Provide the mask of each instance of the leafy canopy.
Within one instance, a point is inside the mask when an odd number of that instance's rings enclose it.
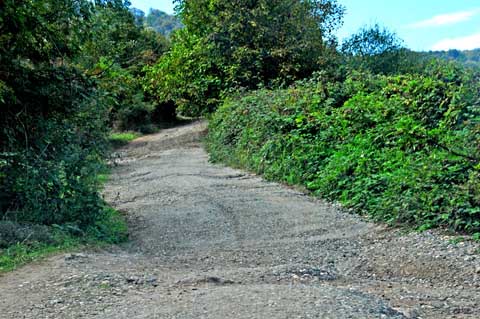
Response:
[[[206,0],[177,1],[177,11],[186,29],[172,40],[173,49],[153,69],[151,81],[156,83],[168,78],[169,85],[159,90],[154,87],[150,87],[161,102],[167,97],[172,97],[176,103],[185,106],[192,102],[201,109],[207,110],[212,108],[198,100],[192,100],[192,96],[206,96],[207,101],[218,99],[219,92],[239,87],[250,88],[286,83],[309,76],[319,68],[319,62],[326,49],[325,40],[333,38],[331,32],[341,24],[344,9],[334,0],[312,0],[308,1],[294,0],[269,0],[251,1],[247,0],[229,1]],[[193,73],[203,78],[211,79],[215,78],[213,89],[209,80],[206,86],[198,85],[201,79],[194,77],[190,79],[194,84],[192,89],[203,93],[190,93],[179,96],[174,92],[181,91],[185,84],[183,74]],[[181,63],[187,59],[192,63]],[[195,42],[195,46],[190,45]]]

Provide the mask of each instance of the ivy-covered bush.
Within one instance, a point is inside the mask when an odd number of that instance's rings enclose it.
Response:
[[[210,122],[207,144],[212,160],[250,169],[263,174],[268,178],[292,184],[301,184],[317,194],[331,200],[337,200],[359,212],[387,222],[415,225],[423,229],[442,226],[472,232],[480,232],[480,106],[478,77],[453,65],[432,66],[426,75],[376,76],[365,74],[351,74],[344,82],[326,83],[319,79],[305,82],[284,90],[262,90],[229,98],[219,109]]]

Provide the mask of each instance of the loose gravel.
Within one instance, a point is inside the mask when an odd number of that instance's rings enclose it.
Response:
[[[0,277],[0,318],[219,318],[286,318],[480,318],[480,246],[473,242],[455,243],[455,237],[438,232],[410,233],[371,223],[344,211],[338,206],[308,196],[300,191],[267,181],[253,174],[209,163],[200,141],[206,130],[206,122],[197,122],[137,139],[119,151],[114,161],[113,175],[104,192],[105,199],[127,216],[130,226],[130,242],[121,246],[57,255],[40,262],[34,263]]]

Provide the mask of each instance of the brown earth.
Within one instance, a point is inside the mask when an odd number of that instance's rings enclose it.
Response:
[[[297,190],[263,180],[252,174],[210,163],[199,141],[206,128],[205,122],[197,122],[138,139],[119,151],[113,175],[104,192],[106,199],[119,210],[125,212],[130,224],[131,240],[122,246],[59,255],[26,266],[0,277],[0,318],[260,318],[480,318],[480,266],[479,245],[471,242],[453,244],[450,237],[437,232],[408,233],[367,222],[343,211],[340,207],[312,198]]]

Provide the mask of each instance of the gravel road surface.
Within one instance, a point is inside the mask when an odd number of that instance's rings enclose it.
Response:
[[[130,226],[131,240],[124,245],[57,255],[36,263],[30,264],[0,277],[0,318],[116,318],[238,319],[243,318],[273,319],[316,318],[480,318],[480,266],[479,245],[471,242],[452,243],[453,237],[438,232],[408,233],[365,221],[344,211],[338,206],[307,196],[301,191],[263,180],[254,174],[209,163],[200,141],[206,130],[206,122],[196,122],[140,138],[119,150],[112,176],[104,192],[105,198],[115,207],[126,214]]]

